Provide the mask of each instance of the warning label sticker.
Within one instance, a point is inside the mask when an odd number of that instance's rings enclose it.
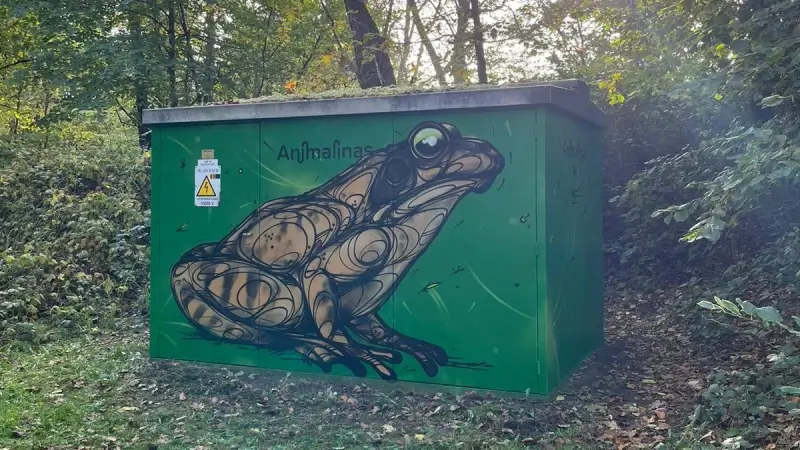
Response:
[[[221,169],[216,160],[199,160],[198,164],[195,168],[195,184],[194,189],[195,206],[200,207],[218,207],[221,190]],[[213,164],[209,164],[209,161],[213,161]]]
[[[206,176],[203,180],[201,184],[199,189],[196,194],[197,197],[216,197],[216,193],[210,181],[209,176]]]

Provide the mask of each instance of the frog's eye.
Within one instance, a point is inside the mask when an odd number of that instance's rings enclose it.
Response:
[[[448,137],[443,130],[431,126],[427,126],[416,131],[411,137],[410,141],[413,153],[417,158],[430,159],[437,157],[447,148],[448,142]]]

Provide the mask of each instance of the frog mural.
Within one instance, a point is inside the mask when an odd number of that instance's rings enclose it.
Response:
[[[200,244],[183,255],[171,270],[171,288],[182,313],[207,338],[270,349],[277,352],[295,351],[327,373],[336,364],[343,364],[355,375],[364,377],[369,366],[383,379],[397,379],[391,365],[402,361],[401,351],[415,357],[427,375],[434,378],[441,366],[457,366],[441,347],[396,332],[382,319],[379,312],[416,261],[431,244],[460,200],[469,193],[485,193],[505,166],[503,156],[486,140],[462,136],[456,127],[447,123],[424,122],[416,126],[405,140],[371,152],[321,186],[297,196],[280,198],[264,203],[218,243]]]

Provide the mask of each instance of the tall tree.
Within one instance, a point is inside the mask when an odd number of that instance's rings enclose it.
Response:
[[[428,35],[425,25],[423,24],[419,9],[415,0],[407,0],[407,6],[410,11],[422,44],[425,48],[431,61],[437,79],[440,85],[443,86],[447,84],[444,70],[442,67],[440,58]]]
[[[130,6],[128,23],[131,35],[131,54],[133,62],[132,67],[133,86],[135,102],[135,111],[133,119],[138,129],[139,141],[139,146],[145,149],[150,147],[150,134],[147,128],[142,123],[142,119],[143,111],[148,108],[147,78],[148,78],[147,67],[145,60],[145,55],[143,30],[141,10],[141,5],[134,2]]]
[[[473,35],[478,73],[479,83],[484,84],[488,83],[486,61],[484,51],[484,32],[481,23],[481,13],[479,0],[471,0],[471,12],[474,28]]]
[[[216,0],[206,0],[206,5],[205,26],[206,30],[205,35],[206,42],[205,49],[204,72],[203,95],[203,103],[209,103],[214,101],[213,91],[215,82],[216,66],[216,39],[217,35],[216,12]]]
[[[367,7],[365,0],[344,0],[349,25],[353,35],[353,49],[357,68],[356,72],[359,83],[362,89],[374,87],[395,85],[396,81],[393,67],[386,48],[386,39],[381,34]]]
[[[451,63],[451,74],[456,84],[464,84],[468,79],[467,53],[468,47],[467,45],[470,41],[468,34],[468,29],[470,14],[470,0],[455,0],[456,4],[456,28],[453,40],[453,47]]]
[[[175,0],[168,0],[167,20],[168,48],[168,61],[167,70],[169,81],[169,107],[177,107],[178,103],[176,69],[177,58],[176,31],[175,27],[176,23],[176,9]]]

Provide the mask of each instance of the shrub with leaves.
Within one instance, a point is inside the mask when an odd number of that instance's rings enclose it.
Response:
[[[785,439],[797,436],[800,429],[795,423],[800,417],[800,355],[797,346],[800,335],[800,316],[791,316],[792,321],[787,324],[778,310],[770,306],[759,307],[748,301],[737,299],[733,302],[714,296],[714,301],[701,300],[697,305],[702,308],[734,317],[740,325],[755,325],[763,330],[759,331],[749,328],[743,331],[762,337],[765,330],[783,331],[786,339],[768,356],[766,361],[755,364],[752,368],[717,372],[708,377],[709,386],[702,394],[702,409],[698,410],[699,430],[694,430],[694,435],[712,435],[720,442],[739,445],[733,448],[754,448],[758,442],[771,444],[773,448],[786,448],[793,443]],[[777,436],[786,441],[777,443],[772,440]],[[783,432],[782,437],[775,430]]]
[[[800,7],[791,0],[769,2],[713,3],[681,2],[665,7],[654,5],[642,32],[648,39],[641,39],[636,29],[621,37],[645,64],[632,64],[625,58],[612,58],[620,75],[610,80],[604,75],[596,86],[608,92],[611,105],[604,106],[614,119],[630,102],[639,107],[635,116],[625,116],[621,135],[613,137],[613,142],[624,140],[625,155],[640,154],[639,172],[612,194],[612,208],[623,220],[624,226],[617,225],[607,251],[624,271],[649,277],[683,273],[689,276],[701,270],[706,279],[722,275],[731,265],[736,266],[726,274],[730,278],[744,277],[742,267],[755,268],[759,276],[779,276],[781,281],[797,284],[797,277],[789,275],[794,264],[773,264],[766,255],[780,256],[785,243],[793,241],[800,214],[797,200],[800,196],[800,116],[798,106],[800,62],[797,36]],[[635,134],[630,129],[644,129],[653,113],[658,113],[663,131]],[[607,179],[614,180],[618,161],[610,154]],[[612,94],[618,92],[625,98],[622,104]],[[675,129],[687,130],[684,135],[676,134]]]
[[[67,328],[92,326],[130,310],[144,311],[144,299],[148,291],[149,247],[149,168],[140,149],[123,136],[117,140],[118,145],[105,145],[109,136],[92,132],[82,133],[80,129],[45,138],[33,135],[15,139],[11,148],[10,162],[0,169],[0,319],[0,338],[37,338],[30,323],[37,319]]]

